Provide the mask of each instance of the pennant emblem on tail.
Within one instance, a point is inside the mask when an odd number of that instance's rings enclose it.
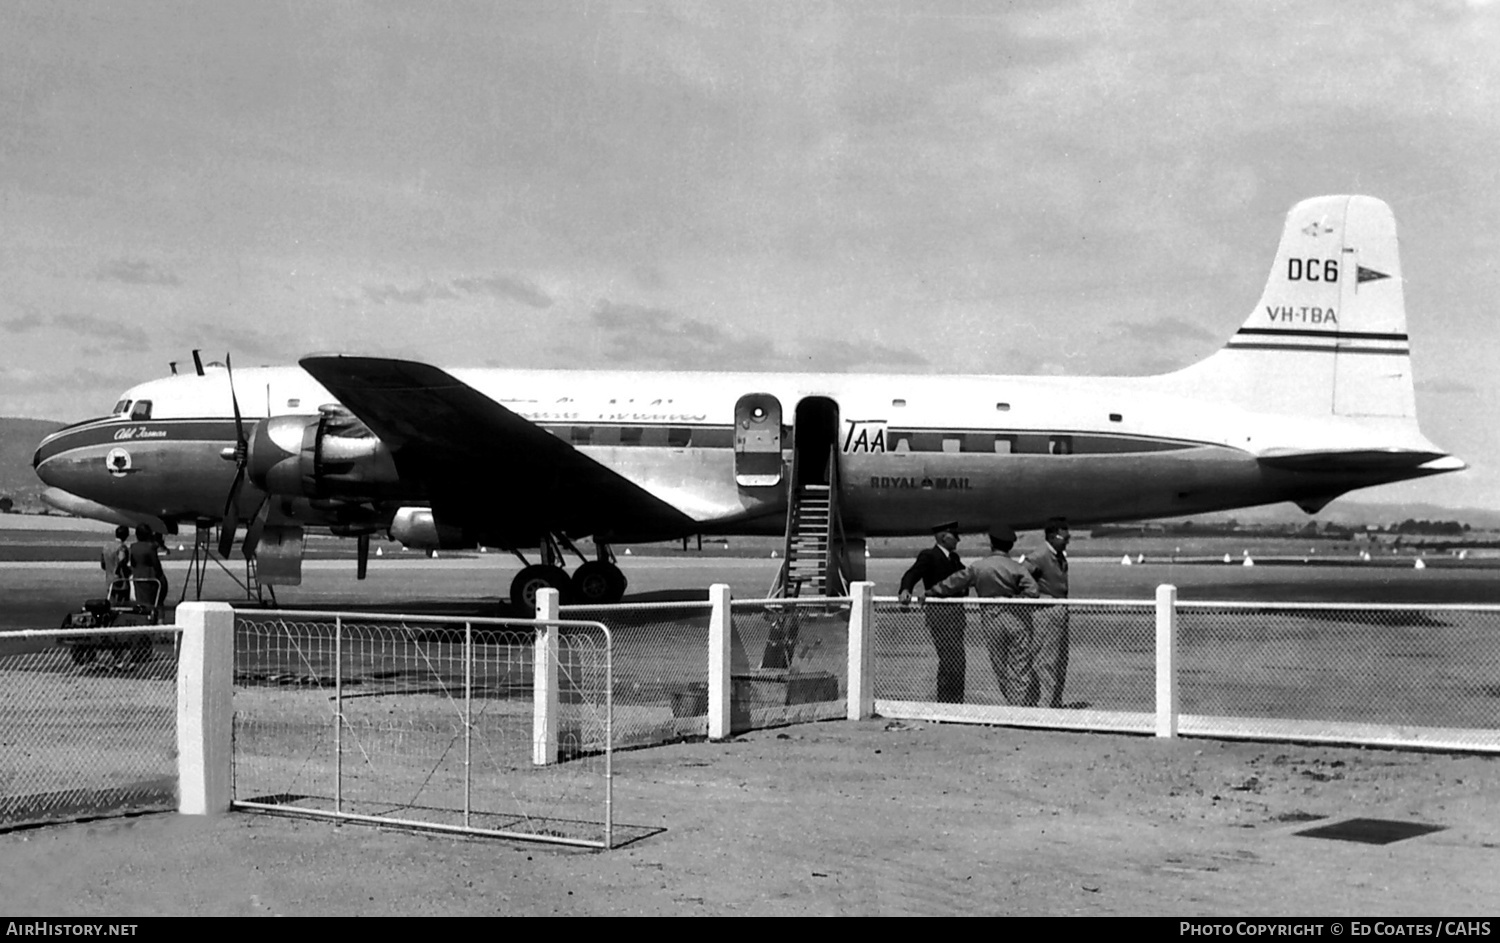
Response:
[[[1388,274],[1362,266],[1358,266],[1357,271],[1357,283],[1361,283],[1389,278]]]

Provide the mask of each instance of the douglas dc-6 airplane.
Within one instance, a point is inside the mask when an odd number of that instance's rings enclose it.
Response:
[[[1153,377],[1045,377],[498,370],[451,370],[404,360],[335,355],[304,357],[297,368],[205,369],[143,383],[126,391],[110,416],[71,425],[45,438],[33,459],[51,505],[76,514],[173,530],[179,522],[221,526],[219,552],[227,557],[241,521],[248,522],[242,550],[258,557],[264,582],[296,584],[308,525],[359,538],[362,577],[371,533],[385,533],[413,548],[541,548],[541,562],[524,566],[511,588],[521,606],[546,584],[579,601],[618,601],[627,584],[609,549],[611,543],[676,539],[689,535],[785,535],[787,551],[776,594],[834,594],[863,573],[866,537],[925,533],[934,522],[956,519],[976,532],[998,523],[1033,529],[1055,515],[1079,524],[1196,513],[1291,500],[1310,514],[1352,489],[1462,469],[1465,464],[1426,440],[1417,424],[1395,222],[1388,205],[1367,196],[1329,196],[1304,201],[1291,209],[1264,293],[1245,323],[1220,351],[1183,370]],[[591,535],[599,556],[586,560],[572,541]],[[570,578],[560,546],[584,560]]]

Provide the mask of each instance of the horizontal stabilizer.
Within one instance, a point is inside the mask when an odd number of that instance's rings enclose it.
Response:
[[[1294,471],[1311,472],[1380,471],[1384,470],[1417,469],[1432,473],[1459,470],[1467,466],[1460,460],[1445,453],[1403,449],[1298,450],[1270,450],[1258,456],[1259,463],[1266,466]]]

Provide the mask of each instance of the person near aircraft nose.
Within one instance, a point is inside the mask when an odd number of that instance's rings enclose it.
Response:
[[[153,531],[148,526],[142,525],[136,528],[137,539],[130,547],[130,564],[137,602],[151,606],[159,612],[167,597],[167,583]]]
[[[115,542],[106,544],[101,551],[101,566],[106,573],[107,595],[112,604],[124,603],[130,595],[130,546],[129,542],[130,528],[125,525],[118,525],[115,530]]]
[[[1033,665],[1039,690],[1038,703],[1042,706],[1062,708],[1069,647],[1069,609],[1066,603],[1059,603],[1037,608],[1033,615],[1033,639],[1035,646]],[[1025,564],[1036,583],[1041,597],[1065,601],[1069,594],[1067,547],[1071,535],[1065,519],[1053,518],[1044,526],[1044,547],[1026,556]]]
[[[964,615],[958,606],[930,606],[923,609],[924,619],[938,655],[936,687],[936,701],[942,703],[963,703],[966,666],[964,647]],[[920,552],[912,566],[902,575],[898,597],[903,605],[909,603],[916,585],[920,580],[925,592],[930,592],[933,586],[964,567],[956,549],[959,542],[959,526],[956,521],[944,523],[931,528],[936,544]]]
[[[1007,704],[1035,707],[1038,698],[1036,678],[1031,665],[1032,638],[1030,613],[1020,607],[986,606],[981,612],[981,635],[986,645],[1000,691]],[[1009,556],[1016,539],[1015,531],[1006,525],[995,525],[989,532],[991,555],[949,576],[929,589],[928,598],[962,596],[973,588],[981,598],[1038,598],[1038,586],[1025,565]]]

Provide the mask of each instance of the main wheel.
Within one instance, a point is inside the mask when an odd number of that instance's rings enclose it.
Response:
[[[548,565],[531,565],[522,569],[513,580],[511,588],[511,600],[516,607],[531,613],[535,612],[537,591],[544,588],[555,588],[561,593],[570,593],[570,583],[568,575],[561,567]]]
[[[582,564],[574,573],[571,580],[572,602],[583,605],[605,605],[619,602],[623,596],[627,583],[624,573],[615,565],[600,561],[590,561]]]

